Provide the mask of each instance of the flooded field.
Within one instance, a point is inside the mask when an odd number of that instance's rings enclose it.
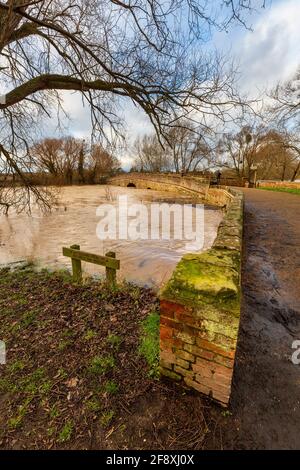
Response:
[[[176,193],[115,187],[97,186],[77,186],[65,187],[61,189],[58,204],[52,209],[51,213],[43,214],[35,212],[30,216],[23,214],[11,214],[7,216],[0,216],[0,265],[21,260],[34,261],[38,266],[55,269],[60,268],[70,268],[71,260],[62,256],[62,247],[78,243],[83,250],[99,254],[105,254],[108,250],[116,251],[116,257],[121,261],[121,267],[118,276],[136,284],[157,288],[169,278],[175,266],[184,253],[191,251],[187,246],[186,240],[173,240],[171,231],[171,240],[100,240],[96,233],[99,217],[96,213],[97,208],[103,204],[110,204],[116,207],[119,195],[127,195],[129,204],[143,203],[147,208],[152,203],[183,204],[192,202],[189,198]],[[210,247],[216,236],[218,226],[222,218],[222,211],[207,205],[204,212],[204,244],[203,249]],[[89,275],[104,275],[104,268],[83,262],[83,271]]]

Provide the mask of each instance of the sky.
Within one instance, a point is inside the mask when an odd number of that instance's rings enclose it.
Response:
[[[272,0],[269,6],[247,17],[247,24],[251,26],[251,30],[247,29],[240,25],[232,26],[228,32],[215,32],[206,47],[211,50],[215,49],[228,57],[232,57],[238,68],[238,88],[241,93],[246,93],[250,98],[263,97],[266,89],[271,89],[280,81],[284,81],[290,78],[296,71],[300,63],[300,30],[299,26],[300,12],[300,0]],[[132,163],[132,156],[130,148],[136,137],[153,131],[148,119],[140,109],[134,106],[128,101],[122,112],[125,120],[129,147],[120,157],[123,169],[128,170]],[[83,107],[80,95],[76,93],[64,92],[64,107],[72,118],[70,122],[66,124],[66,132],[78,138],[88,138],[91,129],[88,105]],[[53,121],[48,128],[48,133],[55,133],[55,125]]]

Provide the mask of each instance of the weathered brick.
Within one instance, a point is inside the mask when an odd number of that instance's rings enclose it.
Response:
[[[195,381],[200,383],[200,384],[204,385],[209,388],[213,391],[217,391],[223,394],[230,394],[231,386],[229,385],[225,385],[220,383],[213,378],[209,378],[200,376],[201,375],[196,374],[195,377]]]
[[[190,362],[195,362],[195,356],[192,354],[190,352],[179,349],[176,351],[176,355],[182,359],[183,359]],[[192,348],[193,346],[191,345],[187,345],[190,346]],[[185,344],[184,346],[186,346]]]
[[[160,346],[162,350],[166,349],[167,350],[174,351],[175,349],[182,348],[184,344],[181,339],[176,338],[172,338],[170,339],[166,339],[160,340]]]
[[[196,342],[199,347],[208,350],[225,357],[231,358],[233,359],[235,355],[235,350],[233,349],[228,349],[228,347],[225,348],[215,343],[210,342],[202,338],[197,338]]]
[[[173,352],[174,347],[173,345],[173,341],[171,340],[160,340],[160,350],[163,351]]]
[[[213,371],[214,373],[216,365],[214,362],[206,360],[206,359],[201,358],[197,357],[196,360],[196,365],[199,368],[203,367],[204,368],[209,368],[209,370]]]
[[[226,386],[231,387],[232,377],[232,375],[228,376],[226,376],[216,373],[213,378],[218,384]]]
[[[187,351],[193,354],[197,357],[200,357],[209,360],[213,360],[215,354],[211,351],[206,350],[198,347],[194,345],[191,345],[185,344],[184,347]]]
[[[172,364],[166,361],[161,357],[160,358],[160,363],[161,367],[172,370]]]
[[[200,392],[206,395],[210,395],[210,391],[209,387],[206,386],[195,381],[188,377],[186,377],[185,376],[184,381],[188,387],[195,389]]]
[[[198,329],[201,328],[202,322],[201,318],[198,318],[195,316],[190,315],[185,312],[178,312],[177,314],[176,312],[175,318],[179,321],[187,325],[189,325]]]
[[[187,310],[187,307],[184,306],[176,303],[165,300],[162,299],[160,302],[160,307],[161,311],[171,312],[173,313],[185,311]]]
[[[164,350],[160,352],[160,360],[166,361],[166,362],[174,364],[176,362],[176,358],[175,354],[172,353],[168,351],[164,351]]]
[[[226,377],[232,377],[232,369],[228,368],[224,366],[211,361],[207,361],[202,359],[203,358],[196,358],[196,366],[199,366],[199,370],[201,370],[201,367],[207,368],[208,367],[213,373],[217,373]]]
[[[196,340],[196,339],[195,335],[192,335],[186,332],[183,331],[176,334],[177,338],[182,339],[183,342],[190,344],[194,344]]]
[[[190,363],[189,362],[178,357],[176,357],[176,364],[185,369],[189,369],[190,365]]]
[[[193,379],[194,375],[193,371],[181,368],[180,366],[176,365],[174,367],[174,371],[180,374],[181,376],[186,377],[190,377],[188,378]]]
[[[172,339],[173,335],[173,329],[163,325],[160,325],[160,338],[161,340],[168,339]]]
[[[237,337],[235,338],[230,338],[222,334],[216,334],[215,339],[215,344],[219,345],[222,349],[222,347],[228,351],[234,351],[235,353],[236,347]],[[234,357],[235,356],[231,357],[234,358]]]
[[[212,377],[214,372],[213,372],[209,366],[208,362],[207,364],[203,365],[197,364],[193,364],[192,367],[193,371],[198,374],[206,378],[210,378]]]
[[[210,361],[214,360],[214,353],[210,351],[204,350],[206,349],[197,348],[197,356],[201,358],[203,358]]]
[[[178,374],[170,370],[166,369],[162,367],[160,367],[160,374],[167,377],[172,379],[178,381],[182,380],[182,377]]]
[[[214,357],[214,361],[218,363],[219,364],[224,365],[226,367],[233,369],[234,365],[234,360],[226,357],[222,356],[216,354]]]
[[[227,394],[226,392],[225,394],[219,391],[213,390],[212,393],[212,397],[216,400],[220,402],[222,404],[226,406],[228,405],[230,398],[230,392]]]
[[[171,328],[180,330],[182,329],[182,325],[178,322],[172,319],[161,316],[160,319],[160,325],[164,325]]]
[[[213,342],[215,339],[215,333],[212,331],[208,330],[205,328],[201,328],[198,332],[197,337],[200,338],[201,338],[210,342]]]
[[[174,318],[174,309],[171,307],[169,302],[162,300],[160,302],[160,314],[166,317],[170,318]]]

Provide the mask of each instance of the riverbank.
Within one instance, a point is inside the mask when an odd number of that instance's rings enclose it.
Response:
[[[44,271],[37,273],[29,266],[14,271],[0,270],[0,338],[5,341],[7,350],[7,364],[0,366],[0,448],[5,449],[192,449],[234,447],[234,443],[228,439],[228,431],[235,428],[229,412],[225,412],[196,393],[185,391],[166,381],[159,381],[157,377],[158,351],[158,302],[152,291],[124,284],[111,291],[103,284],[91,280],[80,286],[73,283],[68,273],[63,271],[54,273]]]

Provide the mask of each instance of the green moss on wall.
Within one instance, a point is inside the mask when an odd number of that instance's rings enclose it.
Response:
[[[231,203],[220,226],[216,240],[212,248],[202,253],[187,254],[181,259],[167,284],[163,287],[160,293],[160,298],[185,305],[194,307],[194,316],[198,316],[204,319],[207,324],[202,326],[210,330],[221,334],[219,323],[224,325],[223,333],[229,337],[237,337],[238,321],[240,313],[240,280],[243,210],[243,197],[238,193]]]

